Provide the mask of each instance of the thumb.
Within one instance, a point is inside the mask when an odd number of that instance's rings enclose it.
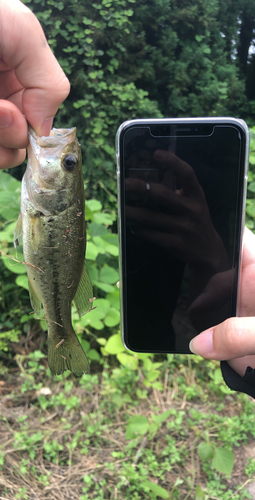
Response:
[[[0,44],[0,57],[7,66],[15,71],[16,78],[24,89],[22,96],[22,102],[23,112],[28,121],[39,135],[48,135],[50,131],[54,115],[57,111],[59,106],[68,95],[70,88],[69,82],[53,54],[47,42],[41,26],[34,14],[23,4],[18,0],[13,0],[11,2],[4,0],[0,0],[1,37]]]
[[[217,360],[228,360],[239,357],[255,354],[255,317],[245,317],[241,318],[230,318],[218,325],[201,333],[190,342],[190,350],[195,354],[197,354],[205,358]]]

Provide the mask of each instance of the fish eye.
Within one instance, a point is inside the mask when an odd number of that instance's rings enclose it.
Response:
[[[75,168],[77,164],[77,159],[74,155],[70,154],[68,154],[63,158],[62,165],[64,168],[66,170],[70,172],[74,171]]]

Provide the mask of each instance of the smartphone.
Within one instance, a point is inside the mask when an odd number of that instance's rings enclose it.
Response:
[[[116,139],[120,265],[121,319],[122,341],[128,349],[138,352],[189,353],[189,341],[201,331],[238,314],[237,307],[240,260],[244,220],[249,146],[249,132],[246,123],[242,120],[231,118],[184,118],[180,119],[143,119],[124,122],[119,128]]]

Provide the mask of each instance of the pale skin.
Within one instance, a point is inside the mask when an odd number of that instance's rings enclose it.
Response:
[[[28,122],[32,125],[38,135],[49,135],[54,117],[60,105],[70,92],[70,85],[68,80],[50,49],[40,24],[31,11],[18,0],[0,0],[0,168],[8,168],[16,166],[22,163],[26,155]],[[208,359],[227,360],[232,368],[242,376],[248,365],[255,369],[255,236],[247,229],[244,236],[242,267],[241,276],[239,317],[230,319],[197,336],[192,342],[192,350]]]
[[[249,230],[245,228],[243,243],[239,303],[239,313],[240,317],[228,319],[222,323],[211,328],[202,333],[193,339],[191,347],[193,352],[209,359],[222,360],[227,360],[230,366],[242,377],[245,373],[247,366],[255,368],[255,303],[254,299],[255,291],[255,235]]]

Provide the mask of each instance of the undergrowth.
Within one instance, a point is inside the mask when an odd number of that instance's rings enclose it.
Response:
[[[111,355],[104,357],[103,373],[83,375],[79,380],[69,372],[59,376],[51,377],[44,355],[39,350],[26,356],[17,356],[19,371],[7,373],[0,383],[2,395],[0,406],[1,419],[0,424],[0,484],[1,498],[31,500],[35,498],[51,500],[59,499],[100,500],[121,499],[125,500],[166,498],[182,500],[193,499],[218,499],[223,500],[252,498],[246,488],[252,480],[255,470],[255,463],[251,450],[254,445],[255,431],[254,402],[247,396],[231,392],[224,384],[216,362],[201,360],[198,356],[156,357],[150,355],[137,361],[137,369],[121,364],[113,369],[110,365]],[[156,366],[158,387],[145,383],[148,373],[146,360]]]

